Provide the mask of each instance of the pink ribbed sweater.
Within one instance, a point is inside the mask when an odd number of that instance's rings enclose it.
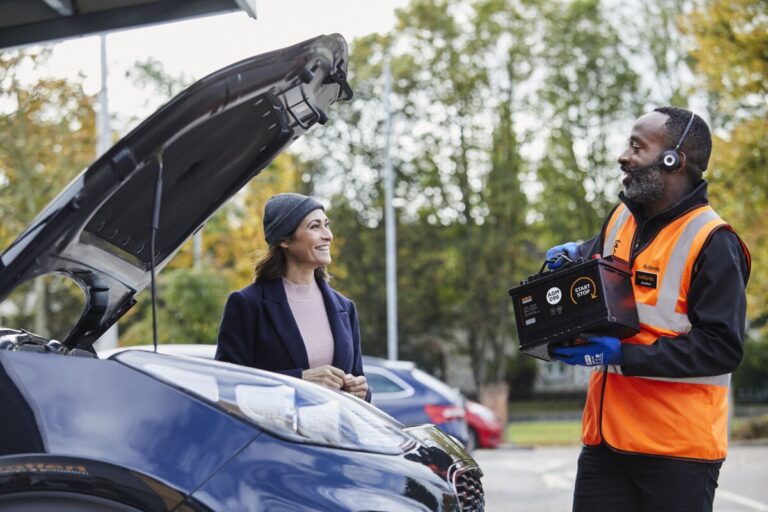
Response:
[[[315,281],[305,285],[293,283],[283,277],[283,283],[289,305],[304,342],[309,361],[309,367],[313,368],[332,364],[334,353],[334,342],[321,291]]]

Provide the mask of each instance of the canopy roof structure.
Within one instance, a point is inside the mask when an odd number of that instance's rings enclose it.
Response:
[[[0,49],[72,37],[123,29],[202,16],[242,10],[256,19],[256,0],[0,0]]]

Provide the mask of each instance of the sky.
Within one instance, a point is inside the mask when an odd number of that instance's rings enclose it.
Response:
[[[114,115],[131,115],[144,117],[159,105],[125,78],[125,72],[137,62],[153,57],[162,63],[166,72],[171,75],[199,79],[216,70],[250,56],[292,45],[321,34],[340,33],[350,42],[355,38],[375,32],[384,33],[394,28],[395,9],[406,6],[408,0],[258,0],[257,5],[257,20],[242,12],[218,15],[107,33],[107,50],[109,111]],[[76,78],[80,72],[84,76],[83,85],[86,93],[96,94],[101,87],[100,66],[100,36],[87,36],[53,42],[53,54],[43,74]]]

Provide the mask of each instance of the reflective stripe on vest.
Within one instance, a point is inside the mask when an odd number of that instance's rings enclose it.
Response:
[[[707,222],[720,219],[712,209],[706,209],[698,215],[686,225],[676,244],[668,261],[655,306],[638,303],[637,308],[639,321],[644,324],[657,326],[672,331],[680,333],[689,332],[691,325],[687,314],[677,313],[675,309],[679,292],[683,281],[683,273],[689,250],[695,237]]]
[[[598,367],[591,377],[584,413],[582,442],[587,445],[598,444],[603,441],[612,447],[623,451],[702,460],[722,460],[727,452],[727,402],[730,374],[706,377],[678,378],[624,376],[619,366]],[[674,337],[689,331],[691,326],[687,313],[687,294],[690,284],[692,266],[711,232],[725,224],[709,206],[702,206],[684,214],[666,225],[632,261],[633,283],[641,329],[639,334],[623,341],[623,343],[652,344],[660,336]],[[603,256],[613,255],[629,261],[637,228],[635,220],[625,205],[620,205],[613,213],[604,231]],[[637,272],[651,273],[655,276],[651,286],[643,286],[635,279]]]
[[[631,215],[629,210],[623,205],[621,205],[622,211],[619,213],[618,218],[613,219],[612,225],[608,225],[608,236],[605,238],[603,250],[603,256],[608,256],[613,254],[614,245],[620,228],[624,225]]]
[[[722,374],[722,375],[702,377],[677,378],[638,376],[637,378],[669,382],[676,382],[686,384],[699,384],[725,387],[729,387],[731,378],[731,374]],[[614,373],[622,375],[621,367],[616,365],[611,365],[606,368],[609,373]],[[595,371],[601,371],[603,367],[595,367]]]

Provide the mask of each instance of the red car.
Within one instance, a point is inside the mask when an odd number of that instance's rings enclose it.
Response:
[[[476,402],[470,400],[466,400],[465,405],[465,418],[469,428],[470,439],[468,443],[468,447],[473,448],[496,448],[501,444],[503,435],[503,426],[497,415],[490,409]]]

